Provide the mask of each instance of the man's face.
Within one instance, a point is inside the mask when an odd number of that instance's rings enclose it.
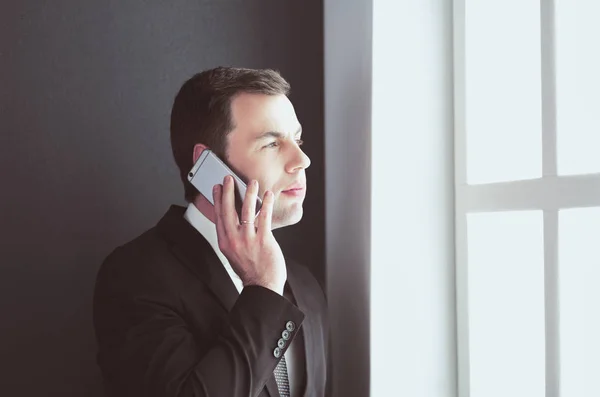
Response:
[[[272,225],[274,229],[294,224],[300,221],[303,213],[302,205],[306,194],[306,179],[305,170],[310,164],[310,160],[300,148],[302,131],[291,101],[284,95],[273,96],[258,94],[248,94],[244,93],[236,97],[231,103],[232,119],[235,127],[228,136],[227,160],[234,170],[249,180],[254,179],[258,180],[260,189],[259,196],[262,198],[266,190],[273,191],[275,198],[273,212]]]

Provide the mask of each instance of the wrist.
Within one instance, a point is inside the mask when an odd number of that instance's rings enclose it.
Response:
[[[283,296],[284,287],[284,283],[265,282],[263,281],[251,281],[243,283],[244,287],[249,286],[258,286],[269,289],[270,290],[282,296]]]

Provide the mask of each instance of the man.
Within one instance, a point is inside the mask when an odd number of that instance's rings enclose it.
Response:
[[[278,73],[271,71],[220,67],[197,74],[184,84],[175,99],[171,117],[171,144],[184,186],[187,208],[172,205],[157,225],[132,241],[117,248],[106,258],[98,273],[94,298],[94,322],[99,348],[97,358],[109,396],[147,397],[238,396],[325,396],[328,377],[328,327],[325,298],[317,282],[306,268],[285,259],[271,229],[293,225],[301,219],[306,188],[305,170],[311,163],[300,147],[302,130],[288,95],[290,86]],[[211,149],[248,183],[240,218],[235,211],[233,183],[227,178],[213,190],[214,206],[187,181],[187,174],[204,149]],[[257,196],[263,197],[263,206],[255,220],[255,201]]]

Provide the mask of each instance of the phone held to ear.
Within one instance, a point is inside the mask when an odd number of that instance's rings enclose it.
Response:
[[[234,185],[235,207],[239,218],[241,221],[241,211],[247,187],[246,183],[238,176],[216,155],[210,150],[206,149],[202,153],[188,174],[188,180],[210,203],[214,205],[213,196],[213,185],[222,184],[225,176],[232,175],[234,179]],[[255,217],[258,213],[262,205],[262,200],[257,196],[255,212]]]

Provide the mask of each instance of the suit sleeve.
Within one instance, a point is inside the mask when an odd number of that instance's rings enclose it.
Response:
[[[289,344],[284,347],[278,358],[274,352],[278,341],[289,322],[293,323],[295,329],[291,333],[290,344],[304,318],[304,314],[285,298],[266,288],[254,286],[244,288],[221,328],[217,337],[211,340],[198,340],[198,335],[182,317],[176,292],[165,286],[159,277],[144,277],[142,282],[135,283],[114,271],[101,271],[97,280],[94,301],[94,322],[99,345],[98,362],[102,370],[106,389],[110,396],[178,397],[257,396],[262,390]]]

